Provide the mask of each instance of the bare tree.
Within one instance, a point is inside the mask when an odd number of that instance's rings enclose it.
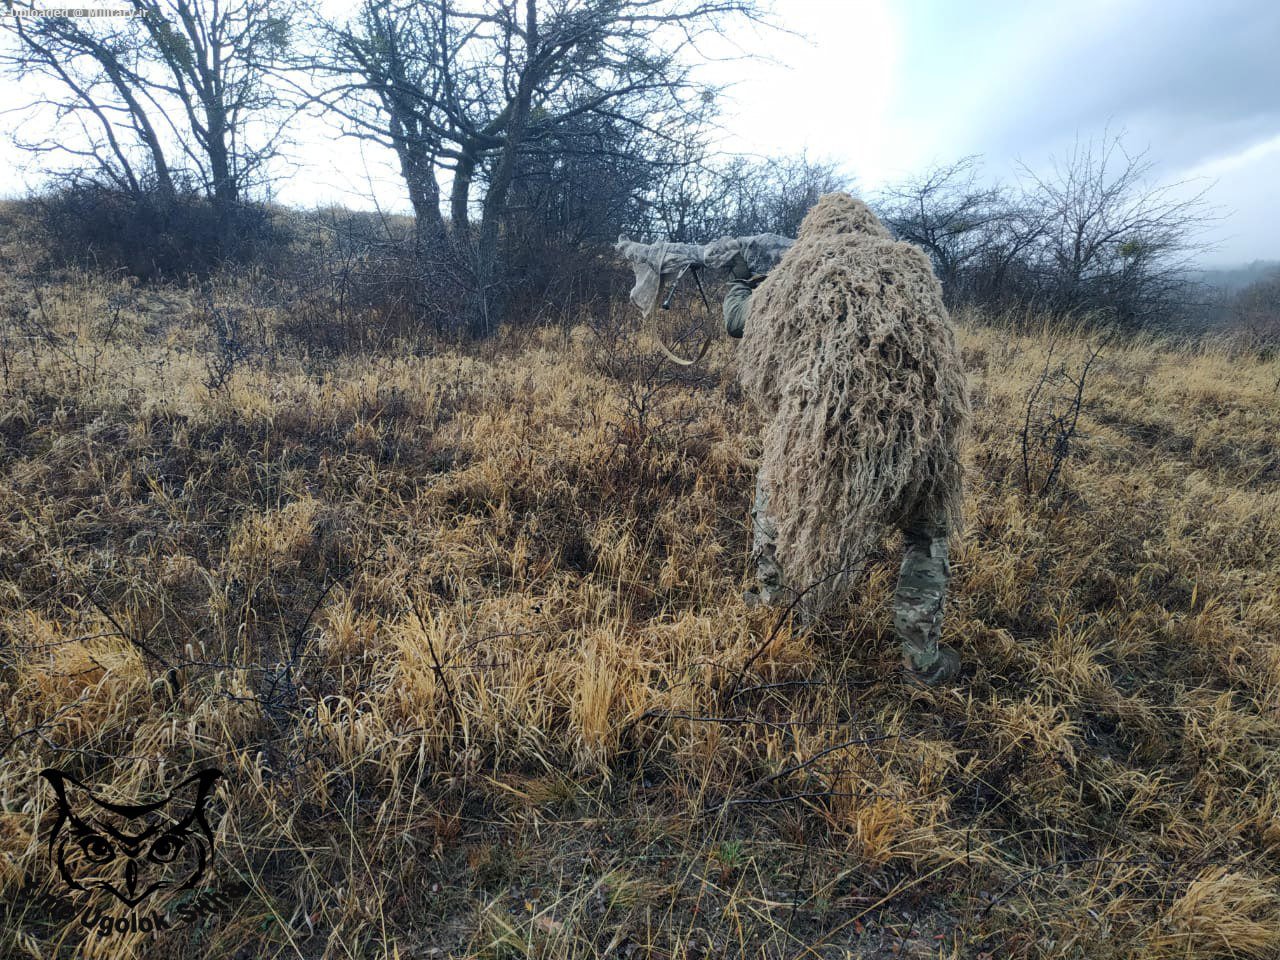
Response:
[[[686,143],[687,161],[675,166],[654,189],[651,201],[651,232],[657,237],[685,242],[704,242],[717,236],[770,232],[795,237],[805,214],[823,193],[852,189],[852,180],[835,163],[814,161],[803,154],[755,160],[746,157],[714,158],[706,156],[706,146],[699,138]]]
[[[345,123],[345,133],[386,146],[396,154],[414,213],[419,252],[436,249],[447,230],[440,208],[441,194],[435,171],[442,158],[444,116],[436,104],[443,95],[444,73],[441,68],[444,23],[432,4],[378,0],[365,0],[354,17],[340,22],[314,15],[318,46],[300,58],[300,64],[319,76],[325,85],[321,92],[301,91]]]
[[[450,179],[448,236],[466,268],[471,295],[469,328],[477,336],[493,331],[501,315],[504,289],[499,242],[513,184],[531,152],[549,149],[567,127],[592,118],[661,138],[704,105],[711,91],[693,81],[688,54],[707,33],[720,30],[731,18],[758,18],[756,0],[490,0],[466,10],[447,0],[417,3],[400,0],[365,0],[358,15],[346,22],[320,22],[328,50],[312,66],[330,82],[317,99],[347,122],[351,134],[377,139],[396,150],[415,207],[431,232],[438,232],[439,174]]]
[[[622,232],[632,237],[646,232],[653,193],[680,164],[666,141],[606,116],[585,114],[560,126],[552,137],[523,150],[509,191],[503,234],[503,270],[509,286],[508,314],[569,319],[578,316],[586,305],[603,308],[616,294],[626,268],[607,255],[603,263],[600,255]],[[697,123],[685,126],[686,132],[697,127]]]
[[[665,144],[670,160],[670,168],[648,193],[645,238],[670,240],[678,242],[704,242],[706,238],[724,233],[732,219],[729,210],[736,183],[741,180],[741,169],[747,162],[738,160],[725,164],[717,164],[708,157],[708,131],[688,126],[679,142]]]
[[[3,50],[5,73],[32,88],[32,78],[46,79],[47,91],[36,96],[26,105],[29,112],[48,107],[60,121],[56,134],[35,141],[14,137],[19,146],[32,152],[68,154],[81,169],[86,166],[110,183],[133,194],[140,194],[150,175],[163,198],[171,201],[175,192],[168,147],[162,140],[162,121],[153,118],[154,109],[141,92],[141,31],[134,21],[110,19],[103,25],[87,26],[72,18],[60,17],[9,17],[2,26],[15,40]],[[67,124],[78,125],[82,138],[67,137]]]
[[[1043,229],[1036,251],[1042,301],[1060,311],[1101,311],[1125,328],[1179,320],[1196,295],[1191,278],[1192,258],[1204,249],[1200,231],[1214,216],[1204,203],[1204,190],[1192,192],[1187,183],[1153,185],[1150,179],[1153,163],[1144,152],[1131,154],[1124,148],[1123,137],[1104,134],[1101,139],[1078,143],[1069,157],[1044,176],[1024,167],[1028,201],[1043,218]]]
[[[229,212],[251,188],[266,179],[265,165],[276,155],[285,122],[268,75],[287,47],[294,6],[285,0],[132,0],[137,17],[80,21],[64,16],[12,17],[4,26],[15,38],[3,58],[11,77],[42,77],[51,93],[33,98],[30,108],[50,107],[61,120],[75,120],[83,136],[70,139],[61,124],[52,138],[25,144],[31,150],[67,153],[115,186],[137,195],[153,182],[162,199],[173,200],[179,180],[195,182],[220,212]]]
[[[735,164],[731,178],[730,211],[732,221],[724,232],[733,235],[742,235],[769,232],[795,237],[805,215],[824,193],[851,189],[853,180],[834,163],[811,160],[805,153],[797,156],[782,156],[761,161]]]
[[[276,155],[286,115],[279,113],[280,101],[268,78],[283,56],[290,42],[290,20],[297,8],[288,0],[132,0],[149,43],[143,50],[155,69],[142,79],[143,92],[157,106],[165,95],[179,104],[185,125],[169,122],[189,164],[198,174],[205,192],[219,208],[229,208],[241,200],[246,190],[262,180],[266,163]]]
[[[1129,328],[1182,321],[1201,299],[1190,262],[1201,249],[1201,229],[1212,217],[1202,194],[1183,184],[1158,185],[1150,181],[1153,165],[1144,154],[1126,153],[1122,137],[1106,134],[1100,139],[1077,143],[1071,155],[1044,174],[1023,165],[1018,182],[1011,186],[985,180],[977,157],[968,157],[883,191],[877,201],[878,210],[897,236],[920,246],[930,255],[950,303],[976,303],[999,309],[1023,303],[1055,312],[1094,316]]]
[[[1043,218],[1032,208],[1020,204],[1001,185],[983,183],[979,157],[971,156],[932,169],[904,183],[885,189],[876,202],[881,216],[898,237],[918,245],[929,254],[950,301],[975,299],[998,300],[1004,295],[1011,267],[1037,242],[1043,230]]]

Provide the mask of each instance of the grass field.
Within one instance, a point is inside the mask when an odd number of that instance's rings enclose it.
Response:
[[[1021,443],[1029,396],[1047,366],[1078,373],[1092,344],[1082,333],[1011,332],[959,317],[975,406],[965,532],[953,551],[955,575],[944,639],[962,651],[966,673],[955,687],[923,692],[901,682],[888,609],[899,545],[888,537],[856,598],[813,631],[744,604],[756,424],[734,381],[732,343],[721,340],[692,375],[661,364],[648,337],[605,323],[517,331],[476,349],[401,343],[355,353],[319,352],[251,278],[215,285],[212,302],[184,288],[141,288],[88,273],[28,281],[18,269],[0,287],[0,748],[0,954],[17,957],[558,957],[1277,958],[1280,943],[1280,362],[1211,344],[1108,343],[1088,373],[1077,439],[1046,495],[1026,492],[1049,476],[1048,451]],[[54,884],[43,839],[53,811],[41,768],[56,765],[114,798],[148,797],[210,764],[224,771],[214,802],[220,903],[166,934],[97,936],[23,882]],[[232,316],[244,345],[223,370],[210,324]]]

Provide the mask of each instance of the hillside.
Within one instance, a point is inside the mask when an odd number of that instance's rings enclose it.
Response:
[[[892,957],[1266,958],[1280,956],[1280,363],[1212,344],[1108,343],[1088,373],[1077,439],[1043,497],[1049,454],[1020,442],[1030,393],[1048,366],[1078,374],[1091,344],[1080,332],[1008,331],[959,317],[975,408],[965,533],[957,544],[946,637],[966,659],[961,683],[922,691],[900,680],[888,609],[898,542],[887,538],[857,598],[814,632],[744,604],[755,425],[733,378],[733,344],[721,339],[693,374],[665,366],[626,308],[591,324],[513,332],[479,349],[411,342],[353,354],[320,349],[289,311],[242,279],[220,280],[207,295],[77,273],[1,281],[0,404],[0,894],[4,956],[307,957]],[[216,874],[226,900],[167,933],[96,936],[22,883],[53,883],[43,838],[53,812],[42,767],[75,773],[105,796],[149,796],[205,765],[223,770],[215,798]],[[1070,391],[1051,376],[1041,401]],[[1037,405],[1031,425],[1053,426]]]
[[[1228,294],[1237,293],[1250,285],[1266,278],[1280,268],[1280,261],[1270,260],[1255,260],[1250,263],[1237,266],[1208,268],[1197,271],[1195,278],[1209,287],[1223,291]]]

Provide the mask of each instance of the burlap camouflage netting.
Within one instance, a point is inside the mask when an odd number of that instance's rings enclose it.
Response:
[[[815,617],[844,594],[884,527],[922,510],[948,515],[954,530],[960,525],[962,470],[957,449],[969,418],[967,387],[939,285],[923,252],[894,239],[866,205],[842,192],[824,195],[805,217],[797,240],[753,296],[749,327],[738,355],[741,383],[765,416],[761,476],[778,529],[777,556],[790,588],[806,592],[801,609]]]
[[[620,236],[614,248],[632,265],[636,280],[629,298],[647,315],[653,311],[663,285],[672,282],[685,268],[694,267],[727,270],[735,255],[741,253],[752,272],[763,274],[774,268],[787,249],[795,242],[791,239],[777,234],[766,233],[739,237],[722,237],[705,245],[664,241],[651,244],[636,243]]]

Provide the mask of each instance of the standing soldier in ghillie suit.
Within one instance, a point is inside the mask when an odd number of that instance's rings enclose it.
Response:
[[[925,255],[914,246],[896,241],[866,205],[843,192],[824,195],[805,217],[796,242],[767,277],[752,277],[744,260],[736,263],[723,310],[728,333],[744,339],[738,357],[741,383],[766,420],[752,516],[758,587],[747,592],[747,602],[791,603],[810,622],[843,596],[887,526],[899,526],[905,534],[905,552],[894,597],[894,622],[909,677],[932,686],[955,678],[960,666],[957,651],[939,643],[949,574],[948,543],[960,520],[962,476],[958,447],[970,417],[966,383],[940,286]]]

